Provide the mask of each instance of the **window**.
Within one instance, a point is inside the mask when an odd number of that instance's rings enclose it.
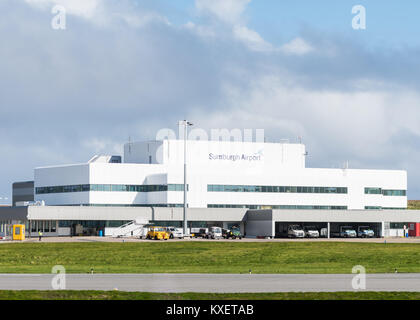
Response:
[[[72,224],[71,221],[67,220],[60,220],[59,222],[59,226],[60,228],[67,227],[71,227]]]
[[[51,224],[51,232],[56,232],[56,221],[52,221],[50,222]]]
[[[382,194],[385,196],[406,196],[406,190],[382,190]]]
[[[382,194],[382,189],[380,188],[371,188],[367,187],[366,189],[365,187],[365,194]]]
[[[406,196],[406,190],[393,190],[377,188],[367,187],[365,189],[365,194],[373,194],[387,196]]]
[[[207,192],[252,192],[275,193],[321,193],[344,194],[348,194],[348,187],[320,187],[298,186],[269,186],[233,185],[207,185]]]
[[[49,232],[49,221],[43,221],[43,232]]]
[[[408,229],[409,224],[407,223],[390,223],[390,229],[402,229],[404,228],[404,224]]]

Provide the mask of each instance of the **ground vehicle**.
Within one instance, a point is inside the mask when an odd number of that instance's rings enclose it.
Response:
[[[341,226],[340,229],[340,237],[350,238],[354,238],[357,237],[357,233],[356,232],[352,226]]]
[[[321,235],[320,234],[318,230],[315,226],[306,226],[304,227],[305,235],[306,237],[311,238],[317,238]]]
[[[208,234],[207,233],[207,238],[218,239],[218,238],[222,238],[222,229],[223,228],[214,226],[212,227],[211,227]]]
[[[232,228],[230,229],[223,229],[227,231],[224,232],[224,234],[222,233],[224,238],[228,239],[230,238],[235,239],[237,238],[242,239],[242,235],[240,231],[240,227],[238,226],[232,226]]]
[[[367,238],[370,237],[374,237],[374,232],[371,227],[367,226],[360,226],[358,227],[358,231],[357,233],[358,237],[363,237]]]
[[[183,232],[181,228],[176,228],[171,226],[169,227],[165,227],[165,230],[169,233],[169,237],[170,239],[177,238],[183,238],[184,236]]]
[[[206,238],[208,233],[208,229],[206,228],[191,228],[191,233],[193,237],[198,238]]]
[[[287,234],[289,238],[293,238],[291,237],[298,238],[303,238],[305,237],[305,233],[301,226],[299,225],[289,225]]]
[[[149,226],[149,231],[147,233],[146,239],[150,239],[161,240],[161,239],[168,240],[169,238],[169,233],[166,231],[164,227],[152,226],[150,228]]]

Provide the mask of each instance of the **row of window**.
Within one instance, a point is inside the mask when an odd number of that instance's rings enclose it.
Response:
[[[48,232],[56,232],[57,230],[57,223],[56,221],[44,220],[36,220],[34,221],[30,221],[30,228],[29,228],[31,233],[36,233],[40,231],[43,232],[47,233]]]
[[[314,210],[347,210],[348,206],[330,206],[308,205],[244,205],[222,204],[208,204],[207,207],[210,208],[247,208],[252,210],[269,209],[287,209],[291,210],[293,209]]]
[[[407,228],[409,224],[409,223],[390,223],[390,229],[403,229],[405,225]]]
[[[184,191],[184,184],[152,185],[125,185],[103,184],[84,184],[82,185],[50,186],[46,187],[36,187],[36,194],[64,193],[75,192],[104,191],[102,192],[151,192],[174,191]],[[251,192],[274,193],[322,193],[345,194],[349,193],[347,187],[319,187],[297,186],[263,186],[241,185],[207,185],[207,192]],[[385,196],[406,196],[406,190],[389,190],[378,188],[365,188],[365,194],[381,194]]]
[[[382,190],[382,194],[385,196],[406,196],[406,190]]]
[[[100,220],[94,220],[90,221],[82,220],[62,220],[58,221],[59,228],[66,227],[70,228],[76,225],[81,225],[85,228],[91,228],[102,229],[108,227],[119,227],[129,222],[124,220],[106,220],[108,221]],[[219,221],[214,221],[210,222],[204,221],[188,221],[188,228],[206,227],[217,226],[223,227],[223,222]],[[178,228],[183,228],[183,221],[157,221],[153,220],[149,222],[151,225],[162,226],[172,226]],[[227,223],[227,227],[229,228],[237,223]]]
[[[365,210],[405,210],[408,208],[394,207],[389,207],[373,206],[365,206]]]
[[[237,208],[260,209],[297,209],[320,210],[346,210],[349,208],[347,206],[305,205],[250,205],[228,204],[208,204],[206,208]],[[69,205],[65,206],[87,206],[110,207],[168,207],[179,208],[183,207],[183,204],[170,204],[91,204]],[[364,207],[365,210],[405,210],[408,208],[396,207],[367,206]]]
[[[87,192],[92,191],[125,192],[150,192],[173,191],[184,191],[184,184],[153,185],[124,185],[102,184],[85,184],[81,185],[54,186],[42,187],[36,187],[36,194],[64,193],[71,192]]]
[[[80,225],[85,228],[95,228],[99,229],[107,227],[119,227],[131,221],[127,220],[107,220],[109,221],[101,220],[60,220],[59,222],[58,220],[59,226],[60,227],[72,227],[76,225]]]
[[[207,191],[212,192],[256,192],[279,193],[328,193],[343,194],[347,194],[347,187],[320,187],[298,186],[263,186],[241,185],[208,185]]]
[[[365,188],[365,194],[381,194],[385,196],[406,196],[406,190],[391,190],[379,188]]]

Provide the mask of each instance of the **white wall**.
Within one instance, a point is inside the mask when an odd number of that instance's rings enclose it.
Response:
[[[77,184],[89,184],[89,166],[86,162],[85,164],[80,164],[60,166],[46,167],[35,168],[34,173],[34,178],[35,180],[34,187],[51,186],[74,185]]]
[[[148,163],[157,164],[163,164],[163,155],[161,147],[163,143],[162,141],[149,141],[145,142],[138,142],[128,143],[124,145],[124,163],[135,163],[150,164]]]
[[[72,185],[89,184],[90,178],[89,173],[90,165],[86,164],[78,164],[76,165],[72,165],[48,167],[35,168],[34,173],[34,191],[38,187]],[[34,197],[35,201],[40,200],[44,200],[47,205],[59,205],[61,204],[68,205],[84,203],[89,203],[89,192],[78,192],[76,193],[35,194]]]

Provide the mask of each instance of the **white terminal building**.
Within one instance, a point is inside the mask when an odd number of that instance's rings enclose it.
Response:
[[[306,168],[305,163],[306,153],[304,144],[201,141],[188,141],[187,163],[188,205],[192,208],[238,208],[261,209],[333,209],[338,210],[391,209],[407,209],[407,172],[400,170],[371,170]],[[129,143],[124,146],[124,163],[119,157],[103,156],[96,156],[86,163],[78,164],[35,168],[35,201],[44,201],[47,206],[136,206],[181,207],[183,203],[183,161],[184,143],[181,139],[156,141]]]
[[[343,224],[370,224],[379,236],[393,235],[392,229],[402,229],[402,224],[420,221],[420,212],[407,209],[407,172],[402,170],[366,170],[343,168],[307,168],[305,164],[307,153],[303,144],[187,140],[188,227],[218,225],[225,228],[238,223],[246,236],[276,236],[287,223],[295,223],[328,226],[333,231]],[[83,225],[84,229],[104,230],[106,235],[120,225],[140,217],[161,225],[182,226],[183,188],[184,140],[162,140],[130,143],[124,145],[124,156],[95,156],[86,163],[34,168],[33,190],[26,190],[29,182],[23,184],[24,190],[18,190],[19,183],[14,184],[14,191],[31,195],[34,200],[45,205],[40,207],[16,205],[12,208],[0,210],[0,221],[11,220],[11,214],[17,220],[26,222],[30,231],[45,230],[47,235],[72,235],[75,224]]]

